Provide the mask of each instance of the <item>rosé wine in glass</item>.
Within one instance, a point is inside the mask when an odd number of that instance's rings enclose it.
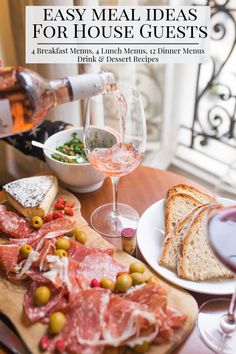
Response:
[[[90,222],[93,228],[104,236],[115,237],[120,237],[122,229],[128,227],[136,228],[139,218],[138,212],[128,205],[117,202],[117,195],[119,178],[132,172],[140,163],[144,155],[146,143],[146,125],[141,95],[137,90],[129,87],[119,86],[114,90],[99,96],[90,98],[87,104],[86,113],[84,123],[84,144],[86,153],[89,161],[94,168],[105,176],[110,177],[112,182],[113,192],[113,203],[103,205],[95,210],[91,216]]]
[[[142,155],[135,147],[132,143],[126,144],[122,143],[118,143],[110,148],[98,148],[93,150],[89,155],[89,160],[93,167],[101,173],[106,176],[113,177],[120,177],[132,172],[140,163],[142,159]]]

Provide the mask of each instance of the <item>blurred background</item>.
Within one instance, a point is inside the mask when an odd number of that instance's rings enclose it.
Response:
[[[166,169],[186,176],[199,181],[207,186],[215,183],[217,176],[224,175],[228,165],[236,159],[236,78],[236,0],[138,0],[63,0],[1,0],[0,23],[0,57],[4,66],[13,65],[19,65],[29,67],[49,79],[53,79],[80,73],[104,70],[114,71],[117,79],[138,87],[143,96],[147,125],[147,133],[148,139],[147,150],[143,164],[152,167]],[[55,64],[25,65],[25,5],[78,5],[82,6],[89,5],[205,5],[211,5],[211,61],[205,65],[187,64],[119,64],[105,65],[101,67],[96,64],[79,65],[75,64]],[[45,164],[29,157],[25,156],[14,148],[0,141],[0,183],[4,183],[9,179],[22,177],[45,170]],[[74,125],[81,125],[81,118],[83,114],[83,102],[74,102],[57,107],[50,112],[49,119],[54,120],[63,120]]]

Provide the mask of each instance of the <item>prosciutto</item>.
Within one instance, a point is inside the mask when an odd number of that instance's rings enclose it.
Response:
[[[102,353],[104,346],[117,346],[130,343],[133,338],[138,338],[144,330],[145,338],[153,338],[157,335],[158,327],[154,315],[147,311],[145,307],[141,305],[122,298],[118,295],[114,295],[108,290],[97,288],[80,291],[77,297],[77,300],[66,313],[67,323],[61,334],[54,339],[55,343],[59,339],[63,339],[65,346],[65,351],[72,353],[79,353],[83,354],[94,353]]]
[[[147,306],[148,310],[155,314],[156,319],[159,323],[160,327],[158,335],[155,339],[155,343],[162,343],[168,341],[172,337],[174,329],[182,327],[186,320],[186,316],[176,310],[167,307],[167,291],[162,287],[160,283],[156,282],[152,282],[151,284],[147,284],[139,287],[133,290],[129,293],[125,295],[125,298],[134,302]]]
[[[4,205],[0,205],[0,230],[8,235],[9,235],[14,238],[27,238],[31,236],[33,232],[32,228],[26,219],[21,217],[17,214],[16,213],[11,211],[7,211],[6,207]]]

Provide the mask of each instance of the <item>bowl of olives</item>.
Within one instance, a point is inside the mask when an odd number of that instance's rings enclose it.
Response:
[[[44,153],[46,161],[50,169],[57,177],[60,181],[62,186],[74,192],[83,193],[94,191],[101,187],[104,181],[104,176],[95,170],[88,161],[84,150],[83,141],[83,128],[72,128],[57,133],[51,136],[46,140],[45,145],[46,148],[51,148],[58,151],[58,153],[50,153],[48,150],[44,149]],[[107,138],[116,142],[117,138],[112,133],[106,132]],[[63,157],[60,152],[69,156],[78,156],[76,160],[64,157]]]

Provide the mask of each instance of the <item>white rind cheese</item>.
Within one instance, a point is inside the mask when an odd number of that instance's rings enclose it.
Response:
[[[58,183],[56,177],[51,175],[49,176],[46,175],[42,176],[38,176],[27,178],[20,179],[9,183],[2,187],[7,200],[10,205],[26,217],[30,218],[35,215],[43,217],[48,213],[50,207],[58,192]]]
[[[3,187],[4,191],[5,191],[19,203],[24,207],[39,207],[43,201],[47,193],[52,186],[55,178],[52,176],[34,176],[36,177],[25,178],[11,182],[7,184]]]

